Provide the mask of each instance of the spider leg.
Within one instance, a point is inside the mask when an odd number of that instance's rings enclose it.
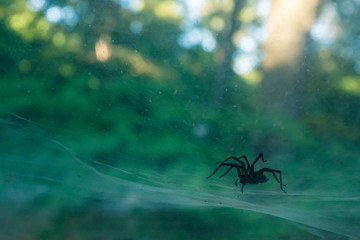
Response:
[[[224,163],[229,160],[232,159],[238,162],[242,165],[242,167],[246,168],[245,164],[239,159],[244,158],[248,165],[249,167],[249,163],[245,155],[244,155],[238,158],[232,156],[220,162],[217,162],[217,164],[222,163]]]
[[[264,158],[262,152],[251,165],[250,170],[250,172],[254,172],[254,166],[259,159],[261,158],[263,162],[267,162],[266,161]]]
[[[233,167],[234,166],[230,166],[229,169],[222,175],[218,177],[220,178],[226,175]]]
[[[244,158],[247,164],[247,169],[248,169],[250,165],[248,160],[246,156],[244,154],[242,157],[241,155],[238,159]]]
[[[259,170],[259,173],[263,174],[261,173],[266,172],[270,172],[274,175],[275,179],[279,182],[277,183],[280,183],[280,187],[282,191],[286,193],[286,192],[283,188],[283,186],[287,186],[286,185],[282,183],[282,176],[281,171],[273,169],[266,168],[262,168],[264,169]],[[280,180],[276,177],[275,173],[278,173],[279,175]]]
[[[239,181],[238,177],[235,182],[235,186],[238,186],[237,182]]]
[[[243,189],[244,189],[245,184],[246,183],[242,184],[241,192],[243,193]]]
[[[271,172],[277,181],[279,183],[283,185],[283,186],[287,186],[286,185],[281,183],[274,172]]]
[[[240,166],[236,164],[226,163],[221,163],[210,176],[207,177],[207,179],[214,175],[220,167],[225,166],[230,166],[230,168],[226,171],[227,172],[219,177],[221,177],[225,175],[234,167],[238,169],[239,171],[241,168],[245,168],[242,166]]]

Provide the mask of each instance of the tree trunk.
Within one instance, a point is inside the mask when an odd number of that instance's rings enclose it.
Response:
[[[217,69],[214,87],[213,104],[216,108],[220,108],[223,104],[226,91],[227,83],[228,85],[228,80],[231,76],[232,72],[231,66],[232,60],[232,55],[235,49],[232,39],[234,34],[239,27],[238,18],[239,13],[242,7],[244,0],[234,0],[234,6],[232,12],[231,12],[229,28],[226,28],[226,32],[224,38],[219,47],[220,54],[222,60]]]
[[[259,97],[261,105],[265,111],[278,114],[285,114],[296,118],[302,107],[303,103],[301,91],[306,70],[306,65],[304,59],[306,49],[304,49],[306,38],[315,20],[316,14],[316,10],[321,0],[273,0],[267,26],[268,38],[264,46],[266,53],[266,58],[262,65],[264,72],[264,78],[261,84]]]

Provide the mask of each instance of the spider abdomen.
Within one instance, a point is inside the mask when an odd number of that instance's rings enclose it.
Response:
[[[267,182],[269,180],[265,175],[257,176],[256,175],[252,176],[248,175],[244,175],[240,177],[240,183],[245,184],[255,184]]]

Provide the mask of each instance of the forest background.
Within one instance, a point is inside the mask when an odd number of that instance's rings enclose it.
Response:
[[[188,237],[222,239],[243,236],[301,238],[310,233],[300,231],[295,234],[292,225],[272,217],[229,210],[225,217],[231,224],[219,223],[214,216],[223,216],[216,210],[151,210],[134,210],[120,216],[99,209],[99,202],[111,209],[108,196],[99,198],[99,194],[111,186],[91,186],[79,197],[69,187],[91,175],[82,168],[92,169],[104,178],[109,177],[155,186],[162,182],[173,190],[188,186],[195,191],[220,183],[233,188],[234,177],[206,180],[218,162],[230,156],[247,155],[251,162],[262,152],[272,168],[281,169],[288,192],[304,194],[317,191],[351,196],[359,194],[360,92],[359,17],[360,3],[356,1],[283,0],[235,1],[228,0],[190,1],[155,0],[151,1],[101,0],[86,1],[76,0],[59,1],[55,0],[5,0],[0,2],[0,75],[1,147],[0,188],[6,193],[1,202],[16,215],[4,224],[10,227],[0,235],[12,240],[25,235],[47,239],[70,235],[82,239],[86,236],[103,236],[106,228],[116,236],[140,239],[153,234],[153,238],[179,238]],[[244,187],[251,193],[262,190],[281,191],[270,175],[270,182],[265,185]],[[357,218],[341,220],[345,230],[335,231],[349,237],[359,233],[349,230]],[[264,230],[260,233],[253,227],[242,227],[248,231],[240,233],[233,226],[254,222]],[[50,186],[51,191],[35,192],[36,186]],[[281,229],[267,226],[272,221],[280,221]],[[129,196],[120,190],[114,197],[124,199]],[[31,216],[35,221],[20,224],[25,216]],[[41,223],[43,218],[53,220],[52,225]],[[165,224],[172,225],[157,231],[151,230]],[[188,223],[200,224],[200,229],[193,229]],[[168,219],[176,219],[176,228]],[[348,207],[351,203],[342,203],[340,207]],[[115,231],[117,225],[128,226]],[[40,209],[47,217],[37,215]],[[178,236],[172,236],[175,228]]]

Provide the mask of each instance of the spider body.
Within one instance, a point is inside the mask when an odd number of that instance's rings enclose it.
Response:
[[[217,162],[219,165],[211,175],[207,177],[207,179],[214,175],[220,167],[225,166],[229,167],[225,173],[218,178],[225,176],[233,167],[237,170],[238,177],[235,182],[235,185],[238,186],[238,180],[242,185],[241,192],[243,193],[244,186],[247,184],[255,184],[264,183],[270,180],[263,174],[266,172],[272,173],[275,178],[280,185],[281,190],[286,193],[282,186],[287,186],[282,183],[282,178],[281,171],[274,169],[267,168],[263,168],[258,171],[254,171],[254,166],[259,159],[262,159],[263,162],[267,162],[264,159],[262,152],[250,166],[246,156],[244,155],[238,158],[232,156],[220,162]],[[234,160],[238,162],[238,164],[232,163],[227,163],[228,160]],[[241,160],[241,159],[245,159],[245,163]],[[276,172],[279,176],[279,178],[277,177]]]
[[[240,177],[240,183],[243,184],[253,184],[264,183],[268,181],[269,180],[266,176],[262,174],[261,176],[257,176],[243,175]]]

